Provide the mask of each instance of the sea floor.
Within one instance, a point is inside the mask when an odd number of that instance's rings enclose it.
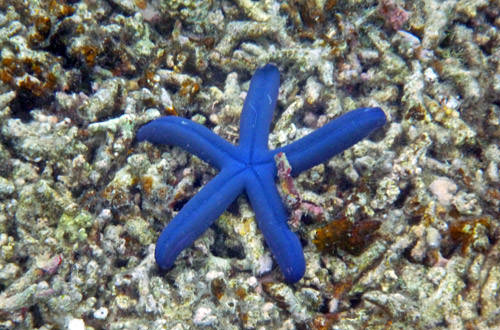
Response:
[[[0,329],[338,329],[494,329],[500,321],[500,0],[345,0],[294,0],[290,1],[216,0],[0,0]],[[302,201],[322,212],[301,212],[296,230],[304,247],[306,275],[294,285],[286,283],[256,224],[252,207],[242,194],[192,246],[181,253],[171,271],[160,271],[154,260],[155,243],[161,231],[198,190],[217,174],[214,168],[179,148],[135,142],[138,127],[162,115],[177,115],[202,124],[232,143],[238,143],[240,113],[253,72],[267,63],[273,63],[280,69],[281,85],[270,136],[270,148],[281,147],[309,133],[350,110],[361,107],[381,107],[387,116],[387,125],[353,147],[292,180]],[[297,204],[290,206],[289,214],[297,214]]]

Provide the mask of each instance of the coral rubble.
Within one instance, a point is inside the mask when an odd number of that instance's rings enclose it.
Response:
[[[437,329],[490,328],[500,323],[500,147],[500,0],[337,1],[331,0],[254,1],[148,0],[0,0],[0,329],[187,329],[201,327],[224,328],[329,329],[394,328]],[[301,137],[350,109],[365,106],[384,108],[389,120],[384,129],[345,152],[293,179],[299,198],[323,211],[320,218],[301,211],[296,230],[304,246],[307,268],[304,278],[295,285],[285,284],[260,234],[247,200],[241,196],[195,244],[181,254],[172,270],[161,273],[153,261],[154,245],[161,229],[215,172],[200,160],[176,148],[134,143],[135,132],[143,124],[162,115],[180,115],[202,124],[236,144],[240,111],[252,72],[269,61],[280,67],[282,82],[270,140],[271,147],[279,147]]]

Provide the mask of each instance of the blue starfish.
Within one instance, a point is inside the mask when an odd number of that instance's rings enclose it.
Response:
[[[243,107],[240,124],[240,138],[239,145],[235,146],[213,133],[209,129],[190,120],[173,116],[161,117],[141,127],[137,134],[137,140],[161,144],[175,145],[195,155],[221,171],[187,203],[162,232],[157,242],[155,253],[156,263],[163,269],[170,269],[179,253],[194,242],[224,211],[242,192],[246,193],[255,212],[258,225],[287,282],[293,283],[301,279],[305,271],[305,261],[301,244],[296,234],[289,229],[287,222],[287,212],[275,185],[277,173],[274,157],[278,152],[283,152],[289,161],[294,176],[326,160],[348,148],[367,136],[374,130],[384,125],[386,121],[385,113],[379,108],[362,108],[351,111],[334,120],[312,133],[284,147],[273,150],[268,150],[268,136],[273,113],[277,101],[279,86],[279,71],[274,65],[268,64],[255,72]]]

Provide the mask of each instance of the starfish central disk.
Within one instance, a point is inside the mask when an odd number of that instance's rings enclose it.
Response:
[[[273,156],[280,152],[285,153],[295,176],[345,150],[367,136],[374,130],[384,125],[387,118],[381,108],[362,108],[351,111],[332,121],[308,135],[284,147],[273,150],[268,150],[268,137],[273,113],[276,106],[280,81],[278,69],[273,65],[269,64],[257,70],[252,78],[241,116],[239,144],[235,146],[215,134],[207,128],[190,120],[172,116],[161,117],[141,127],[137,133],[137,141],[147,141],[157,144],[165,144],[177,146],[195,155],[218,169],[219,173],[190,200],[170,222],[161,234],[157,242],[155,256],[158,266],[163,269],[171,268],[180,252],[191,245],[226,209],[241,193],[246,193],[254,211],[258,225],[267,243],[287,282],[294,283],[303,277],[305,270],[305,260],[298,236],[289,229],[287,222],[288,215],[275,184],[277,170]]]

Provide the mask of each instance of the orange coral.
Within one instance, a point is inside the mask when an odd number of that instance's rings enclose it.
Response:
[[[2,59],[0,71],[0,79],[5,83],[11,85],[12,88],[19,89],[30,92],[33,96],[40,97],[44,97],[50,95],[57,88],[57,79],[54,73],[45,70],[41,63],[28,58],[24,59],[12,58],[7,57]]]
[[[456,221],[450,224],[448,231],[451,239],[457,244],[461,245],[461,250],[462,254],[466,252],[469,246],[474,243],[474,242],[477,237],[478,230],[481,225],[485,227],[488,231],[491,226],[489,218],[485,217],[463,220]]]

